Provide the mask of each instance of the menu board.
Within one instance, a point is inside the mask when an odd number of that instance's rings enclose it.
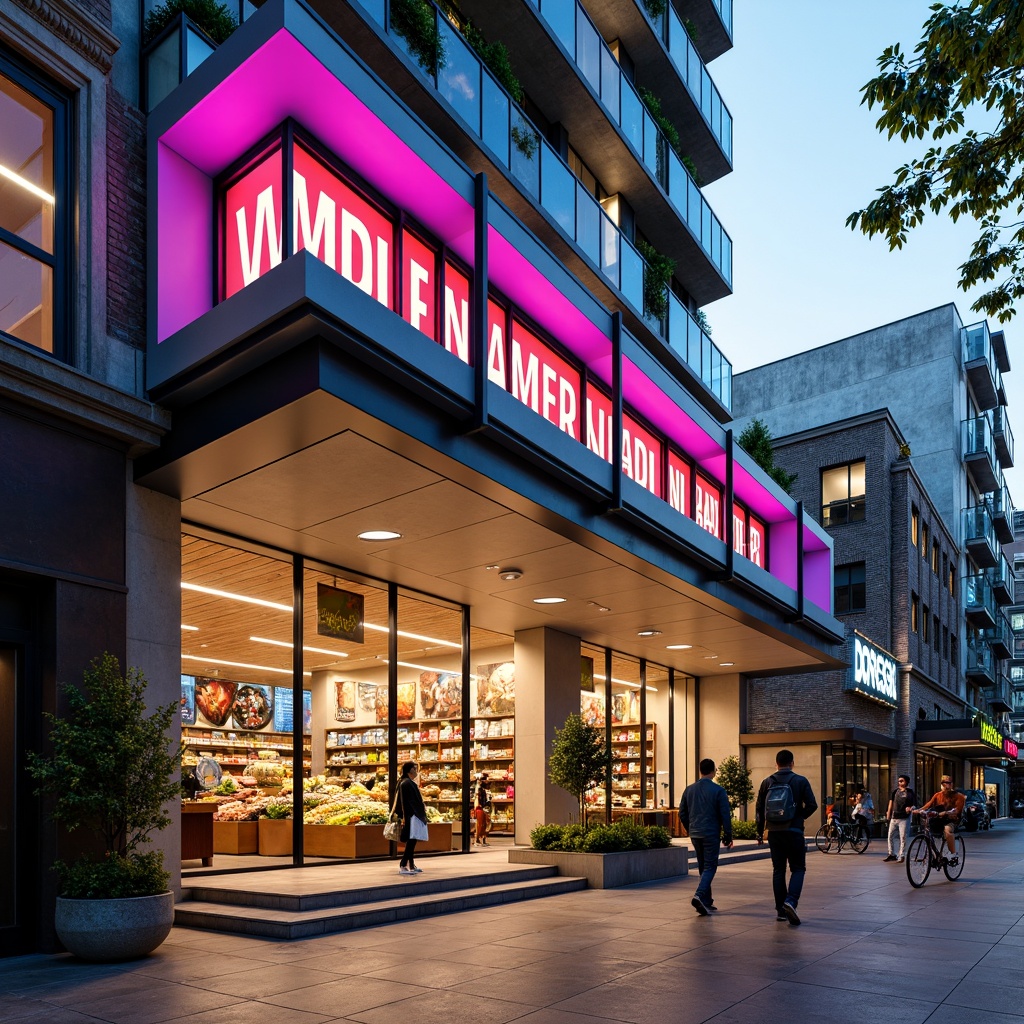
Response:
[[[275,732],[291,732],[293,725],[293,692],[291,688],[283,687],[274,687],[273,726]],[[308,690],[303,690],[303,733],[310,734],[312,730],[312,693]]]

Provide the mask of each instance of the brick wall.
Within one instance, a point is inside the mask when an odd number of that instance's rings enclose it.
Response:
[[[108,226],[107,279],[108,296],[107,329],[110,335],[137,348],[143,348],[145,343],[145,116],[112,88],[108,92],[108,123],[107,146],[108,168],[107,191]]]

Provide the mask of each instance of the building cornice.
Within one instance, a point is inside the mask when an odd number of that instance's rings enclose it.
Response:
[[[80,8],[63,0],[16,0],[17,4],[88,60],[105,74],[109,73],[113,62],[113,56],[120,46],[120,40],[103,25]]]
[[[170,413],[157,405],[114,388],[46,356],[0,340],[0,402],[11,407],[28,407],[65,423],[90,430],[123,446],[130,458],[155,448],[170,426]]]

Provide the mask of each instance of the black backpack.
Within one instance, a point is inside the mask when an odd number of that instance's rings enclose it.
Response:
[[[788,823],[796,817],[796,805],[792,787],[787,783],[781,782],[773,775],[769,780],[771,784],[766,794],[765,805],[765,819],[767,823],[778,825]]]

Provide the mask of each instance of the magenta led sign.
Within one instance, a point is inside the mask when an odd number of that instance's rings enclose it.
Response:
[[[336,160],[298,133],[281,131],[261,152],[227,177],[220,190],[219,294],[223,301],[283,262],[285,222],[291,222],[291,251],[306,250],[465,364],[472,361],[469,331],[472,269],[410,217],[350,179]],[[549,338],[504,296],[492,291],[487,302],[487,378],[606,462],[613,460],[613,402],[603,387],[557,339]],[[722,484],[696,468],[690,457],[633,412],[624,412],[622,430],[622,472],[719,540],[726,539]],[[766,524],[738,501],[732,508],[734,551],[765,570],[768,564]],[[284,218],[286,169],[291,166],[291,217]]]

